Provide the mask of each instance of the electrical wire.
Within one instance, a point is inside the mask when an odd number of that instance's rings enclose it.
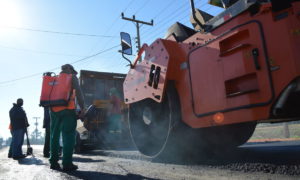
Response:
[[[104,35],[88,34],[79,33],[65,32],[56,31],[48,30],[35,29],[31,28],[18,27],[8,26],[6,27],[0,26],[2,28],[6,28],[20,30],[36,32],[47,33],[57,34],[64,35],[80,36],[93,37],[110,38],[118,38],[118,36]]]
[[[69,54],[59,53],[53,52],[41,51],[29,49],[21,48],[12,47],[8,46],[0,45],[0,48],[4,48],[7,49],[20,51],[32,53],[36,53],[43,54],[52,55],[67,56],[77,57],[81,55],[75,55]]]
[[[165,6],[161,9],[162,10],[158,12],[160,13],[156,13],[158,14],[153,18],[154,20],[158,17],[164,12],[167,11],[165,10],[169,8],[174,4],[175,4],[173,0],[169,0],[171,1]],[[153,27],[151,26],[146,26],[149,28],[146,28],[146,32],[149,32],[152,28],[153,30]],[[144,35],[146,33],[144,32],[142,32],[141,35]],[[155,27],[157,24],[158,23],[155,23]]]
[[[172,22],[171,19],[178,18],[179,15],[183,15],[183,11],[184,13],[188,8],[189,7],[184,8],[180,7],[181,8],[178,8],[174,11],[172,13],[168,14],[166,18],[162,18],[162,20],[157,22],[155,25],[157,25],[153,28],[150,28],[145,31],[144,31],[140,34],[144,35],[146,32],[148,37],[149,37],[149,33],[148,32],[150,31],[155,32],[160,29],[164,29],[166,28],[162,26],[168,23]]]
[[[110,32],[110,30],[116,23],[120,18],[120,16],[118,15],[113,22],[107,29],[105,32],[106,34],[109,30]],[[121,12],[126,12],[126,11],[135,0],[131,0],[124,10]]]
[[[99,55],[106,52],[116,48],[120,46],[119,44],[114,46],[113,46],[107,49],[101,51],[92,55],[88,56],[84,58],[82,58],[71,63],[69,64],[74,64],[79,62],[84,61],[91,58]]]
[[[146,34],[145,33],[150,31],[151,30],[156,32],[159,29],[164,29],[166,28],[162,26],[168,24],[169,21],[170,23],[172,18],[173,20],[176,16],[176,18],[180,17],[180,15],[185,17],[187,16],[183,13],[186,12],[190,9],[189,5],[185,5],[185,7],[182,6],[176,9],[169,14],[163,18],[160,18],[163,20],[161,20],[156,23],[156,26],[153,30],[153,27],[152,29],[148,28],[147,30],[142,32],[142,35]],[[195,5],[199,3],[199,5],[197,6],[207,5],[205,1],[197,1],[195,4]],[[157,26],[158,25],[161,24],[163,25]],[[159,16],[159,15],[160,14],[156,15]],[[148,34],[149,36],[149,33]]]
[[[175,4],[173,0],[170,0],[170,1],[166,6],[161,9],[161,11],[152,19],[155,19],[161,15],[162,13],[166,11],[166,9],[170,8],[173,4]]]
[[[141,11],[145,6],[146,8],[146,6],[150,1],[151,0],[146,0],[146,2],[139,8],[138,9],[134,14],[136,14]]]
[[[34,31],[38,32],[51,33],[69,35],[85,36],[98,37],[108,37],[109,39],[109,40],[106,44],[107,46],[107,43],[111,42],[112,39],[119,36],[110,36],[102,35],[86,34],[76,33],[62,32],[45,30],[33,29],[29,28],[15,27],[7,27],[10,28],[20,30]],[[115,45],[117,46],[111,46],[113,47],[101,51],[92,55],[78,60],[71,63],[69,64],[74,64],[80,62],[82,62],[88,59],[92,58],[101,54],[105,52],[107,52],[119,46],[120,45]],[[4,81],[0,82],[0,85],[9,83],[21,80],[26,79],[37,76],[40,76],[43,72],[39,73],[37,73],[26,76],[25,76],[7,81]],[[114,26],[120,17],[119,15],[113,22],[111,25],[106,31],[107,32]],[[124,10],[123,11],[125,13],[130,6],[135,0],[131,0]],[[53,71],[58,69],[61,67],[57,67],[49,70],[47,71]],[[124,26],[129,22],[125,22],[125,24],[121,27],[126,27]],[[123,28],[119,28],[121,29]]]
[[[111,47],[94,54],[85,57],[72,62],[69,64],[74,64],[87,60],[91,58],[99,55],[103,53],[107,52],[120,46],[121,45],[116,45]],[[26,79],[37,76],[39,76],[45,72],[45,71],[43,72],[36,73],[29,75],[18,78],[6,81],[4,81],[0,82],[0,85],[9,83],[21,80]],[[53,71],[58,69],[61,67],[58,67],[48,70],[47,71]]]
[[[165,18],[165,20],[158,22],[160,23],[165,22],[165,23],[161,25],[160,24],[160,28],[157,28],[152,31],[153,32],[155,33],[148,33],[148,35],[146,39],[146,41],[147,41],[156,37],[161,34],[162,34],[163,31],[167,31],[166,30],[164,27],[169,24],[170,21],[164,22],[167,20]],[[201,5],[200,6],[202,7],[203,11],[207,11],[211,9],[212,7],[207,4],[203,4]],[[182,10],[172,15],[172,20],[173,18],[173,17],[177,16],[179,13],[182,14]],[[181,21],[187,17],[185,14],[181,19],[180,19],[176,21]],[[185,12],[187,8],[185,8],[184,10]],[[203,5],[204,5],[205,6],[201,6]],[[170,19],[169,17],[168,19]]]
[[[109,32],[111,28],[115,25],[118,20],[120,20],[120,15],[118,15],[112,23],[106,30],[105,33]],[[124,12],[125,13],[130,6],[135,0],[131,0],[126,7],[122,12]],[[90,52],[93,52],[95,48],[99,45],[101,41],[97,42],[96,42],[93,47],[94,48],[91,48]],[[113,40],[113,38],[109,38],[104,44],[103,46],[108,44],[109,43]],[[125,24],[120,28],[118,29],[122,29],[127,23],[126,21]]]
[[[125,13],[130,6],[135,0],[131,0],[127,6],[123,11]]]

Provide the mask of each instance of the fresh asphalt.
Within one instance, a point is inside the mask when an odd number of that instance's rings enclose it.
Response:
[[[0,180],[13,179],[52,179],[56,180],[65,179],[159,179],[251,179],[300,179],[300,141],[290,141],[288,142],[275,142],[253,143],[248,143],[234,150],[227,150],[222,153],[219,152],[208,156],[206,161],[164,162],[154,160],[141,155],[135,149],[117,150],[91,150],[79,155],[74,155],[74,163],[79,166],[78,171],[66,173],[65,172],[50,170],[49,163],[47,158],[42,157],[42,146],[33,146],[33,151],[34,155],[18,161],[7,158],[7,148],[0,150]],[[26,151],[25,145],[23,150]]]

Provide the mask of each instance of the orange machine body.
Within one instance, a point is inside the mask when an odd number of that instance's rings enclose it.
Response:
[[[61,73],[60,75],[56,76],[47,76],[47,75],[43,77],[42,92],[41,90],[40,105],[43,106],[64,106],[68,105],[72,92],[71,90],[72,86],[72,76],[71,74]]]
[[[159,39],[149,46],[144,46],[145,56],[144,60],[134,66],[129,72],[124,83],[124,90],[125,102],[129,104],[149,98],[159,102],[163,101],[165,87],[170,79],[174,81],[180,100],[182,121],[194,128],[199,128],[254,121],[273,119],[272,110],[286,89],[291,83],[296,81],[298,87],[298,80],[300,76],[300,2],[293,2],[291,7],[278,12],[272,11],[272,3],[263,3],[254,15],[249,9],[234,17],[229,14],[223,18],[224,23],[208,33],[202,33],[198,32],[182,42],[177,42],[172,35],[165,39]]]

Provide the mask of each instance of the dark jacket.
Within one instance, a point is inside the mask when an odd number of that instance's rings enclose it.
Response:
[[[25,112],[22,107],[14,103],[13,106],[9,112],[10,117],[10,121],[12,128],[12,130],[14,130],[26,128],[29,126],[27,119],[26,113]]]
[[[44,107],[44,117],[43,124],[43,128],[50,128],[50,122],[51,118],[50,120],[50,114],[49,107]]]

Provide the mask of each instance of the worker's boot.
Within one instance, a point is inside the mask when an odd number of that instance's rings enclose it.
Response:
[[[57,170],[61,170],[61,169],[60,165],[56,162],[57,163],[54,163],[50,165],[50,169]]]
[[[74,171],[78,169],[78,166],[73,164],[72,162],[72,164],[64,166],[63,167],[63,171]]]

